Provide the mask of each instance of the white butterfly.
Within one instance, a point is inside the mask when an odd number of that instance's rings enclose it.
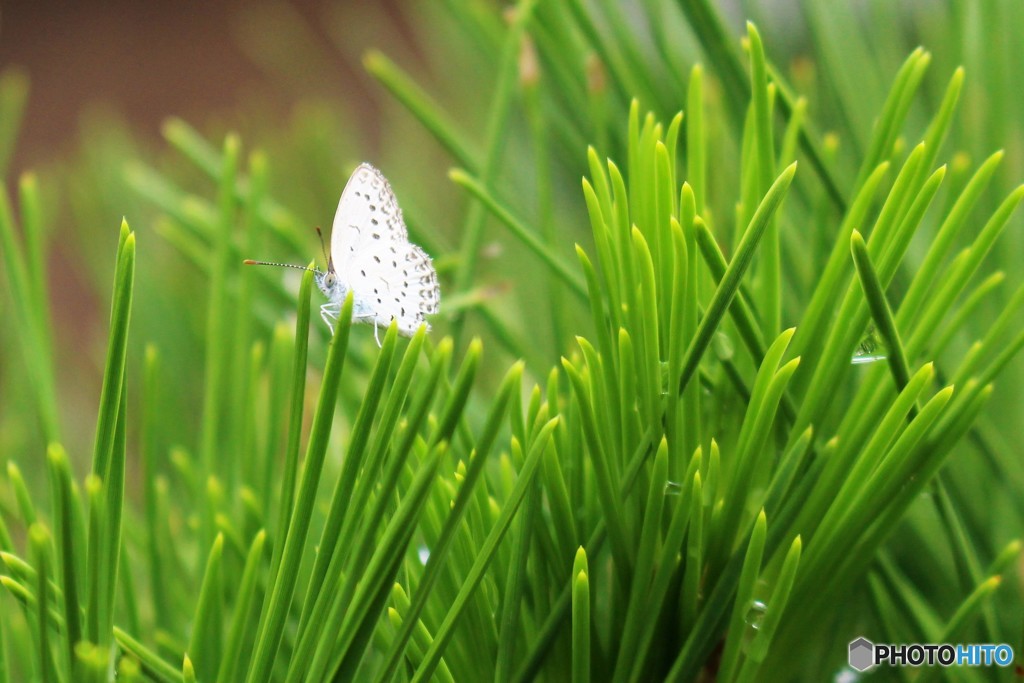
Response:
[[[353,292],[353,322],[374,323],[374,334],[379,347],[378,326],[387,326],[396,320],[398,333],[411,337],[421,325],[426,324],[425,315],[438,312],[440,293],[436,272],[429,257],[420,247],[409,242],[402,214],[389,183],[379,171],[368,163],[363,163],[353,172],[342,193],[332,228],[330,255],[326,271],[316,270],[315,281],[329,301],[321,306],[321,316],[333,334],[333,321],[337,321],[349,290]],[[290,265],[247,260],[249,264]]]
[[[429,257],[420,247],[409,242],[402,214],[389,183],[379,171],[368,163],[362,163],[351,175],[341,196],[332,229],[330,255],[327,271],[317,273],[316,282],[329,301],[321,306],[321,316],[333,333],[332,320],[337,320],[348,291],[353,291],[353,322],[373,323],[378,344],[377,325],[386,326],[396,319],[399,333],[412,336],[421,324],[426,324],[425,315],[438,312],[440,294],[436,272]]]

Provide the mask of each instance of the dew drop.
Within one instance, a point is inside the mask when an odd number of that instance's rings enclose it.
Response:
[[[665,361],[660,361],[661,388],[660,386],[662,396],[668,396],[670,388],[672,384],[672,379],[669,375],[669,363]]]
[[[712,340],[712,347],[717,357],[722,361],[726,361],[732,359],[734,352],[734,347],[729,336],[721,332],[716,332]]]
[[[680,483],[669,480],[670,481],[666,481],[664,488],[664,495],[669,496],[678,496],[682,494],[682,487]]]
[[[428,561],[430,556],[430,552],[429,548],[425,545],[421,545],[418,549],[418,557],[422,565],[426,565]]]
[[[860,342],[851,360],[851,364],[869,364],[886,359],[883,346],[873,325],[870,325],[866,331],[865,335]]]
[[[857,672],[848,666],[844,666],[838,671],[836,673],[833,679],[834,683],[855,683],[861,679],[861,675]]]
[[[745,617],[745,621],[748,626],[755,631],[759,630],[763,622],[764,616],[768,607],[765,602],[761,600],[753,600],[749,608]]]

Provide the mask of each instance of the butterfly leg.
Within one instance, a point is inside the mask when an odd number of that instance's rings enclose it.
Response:
[[[374,333],[375,339],[379,348],[383,347],[382,346],[378,333],[378,325],[376,319],[374,321]]]
[[[336,320],[338,318],[340,311],[339,305],[329,301],[328,303],[321,305],[320,309],[322,318],[327,325],[331,332],[332,336],[334,335],[334,328],[332,323],[332,319]]]

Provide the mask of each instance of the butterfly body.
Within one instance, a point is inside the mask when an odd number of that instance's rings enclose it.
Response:
[[[399,333],[411,337],[421,325],[427,324],[424,316],[438,312],[440,294],[436,273],[429,257],[420,247],[409,242],[406,226],[390,185],[380,172],[364,162],[353,172],[342,194],[332,229],[330,254],[327,271],[317,273],[316,283],[329,301],[321,307],[321,316],[333,331],[332,321],[337,319],[348,292],[353,291],[353,321],[373,324],[386,327],[396,320]]]

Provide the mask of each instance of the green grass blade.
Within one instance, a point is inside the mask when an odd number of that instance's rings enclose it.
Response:
[[[168,663],[158,654],[148,648],[121,629],[114,627],[113,632],[117,644],[127,652],[137,658],[149,676],[163,683],[182,683],[183,679],[180,670]]]
[[[518,56],[522,37],[531,19],[537,0],[519,0],[515,6],[509,28],[504,37],[497,77],[491,100],[485,135],[485,151],[480,173],[481,184],[485,187],[494,186],[501,162],[507,123],[510,116],[518,71]],[[461,238],[460,256],[454,277],[454,292],[466,292],[470,287],[475,274],[484,232],[484,216],[482,207],[477,203],[470,207]],[[453,320],[453,336],[457,342],[461,334],[463,317],[459,316]]]
[[[183,659],[182,670],[182,678],[184,683],[197,683],[197,678],[194,666],[188,655],[186,654]]]
[[[863,158],[859,174],[854,186],[859,189],[870,172],[891,155],[895,140],[902,127],[915,91],[930,60],[929,54],[919,47],[908,56],[895,77],[887,99],[874,127],[874,132],[868,149]]]
[[[90,519],[87,555],[87,639],[103,648],[110,642],[113,617],[113,608],[121,539],[121,521],[124,490],[125,442],[125,393],[124,382],[128,329],[131,313],[135,264],[135,239],[126,222],[122,222],[115,277],[107,358],[102,385],[92,466],[93,478],[87,482],[90,502]]]
[[[50,626],[47,612],[50,601],[49,590],[50,552],[51,537],[49,531],[40,524],[36,523],[29,528],[29,539],[35,560],[37,575],[36,591],[37,601],[37,609],[36,618],[38,629],[38,640],[36,644],[38,649],[40,680],[44,683],[49,683],[57,680],[57,671],[53,661],[50,643]]]
[[[132,163],[128,168],[128,181],[154,198],[167,213],[187,222],[199,222],[203,225],[204,241],[210,241],[208,234],[218,218],[215,209],[195,196],[188,196],[184,201],[173,196],[175,191],[162,177],[140,165]],[[181,119],[169,118],[162,127],[162,133],[169,143],[209,178],[220,181],[223,177],[225,158],[221,152],[192,127]],[[303,253],[306,244],[298,237],[300,227],[305,227],[300,221],[282,206],[268,196],[258,203],[257,211],[259,219],[273,234],[297,253]],[[237,200],[250,203],[250,193],[254,190],[246,178],[238,176],[233,192]],[[187,215],[182,215],[182,209],[193,211],[193,218],[203,219],[199,221],[189,221]],[[232,255],[237,255],[232,244]]]
[[[587,570],[584,568],[574,574],[572,596],[572,632],[573,636],[572,651],[573,658],[572,675],[572,683],[583,683],[591,681],[591,654],[590,649],[591,627],[590,606],[591,598]],[[585,564],[585,552],[580,548]]]
[[[149,573],[150,593],[152,597],[155,627],[167,628],[170,615],[169,592],[164,582],[165,550],[160,537],[160,520],[158,494],[159,467],[158,458],[159,391],[161,386],[160,357],[155,346],[148,345],[145,352],[143,385],[142,432],[140,439],[140,458],[142,465],[144,512],[146,531],[146,550]]]
[[[115,439],[104,487],[105,491],[103,530],[99,542],[103,556],[100,581],[103,593],[103,611],[101,615],[100,647],[106,647],[113,641],[111,629],[113,625],[119,569],[121,565],[123,534],[122,524],[124,511],[125,473],[127,454],[126,434],[127,426],[127,409],[126,386],[122,383],[122,392],[118,410],[118,418],[115,434]]]
[[[73,518],[79,511],[72,493],[72,477],[66,453],[59,444],[51,444],[47,453],[51,485],[51,494],[54,508],[53,517],[55,529],[57,557],[56,570],[59,574],[58,582],[63,594],[63,615],[66,627],[62,638],[64,669],[70,672],[74,658],[74,646],[81,638],[82,632],[78,585],[80,578],[76,572],[77,555],[83,548],[75,548],[74,529],[77,522]]]
[[[910,325],[921,315],[927,297],[931,294],[939,268],[953,246],[958,235],[965,225],[970,211],[980,198],[983,191],[991,180],[1005,153],[1000,151],[993,154],[981,164],[962,191],[957,196],[955,202],[936,233],[932,243],[911,284],[898,313],[897,322],[903,326]]]
[[[221,683],[228,683],[237,679],[244,665],[245,655],[251,651],[256,633],[258,604],[257,591],[260,571],[264,556],[266,532],[261,530],[254,538],[249,550],[239,586],[230,628],[216,680]]]
[[[808,377],[810,369],[816,366],[823,351],[819,340],[826,334],[827,327],[831,321],[832,309],[836,306],[843,291],[843,283],[851,271],[851,264],[846,245],[854,229],[865,222],[869,211],[874,203],[877,190],[889,167],[889,163],[883,163],[873,170],[856,194],[835,237],[836,241],[791,345],[791,353],[804,357],[804,377]],[[804,384],[798,374],[797,383]]]
[[[17,238],[14,218],[6,190],[0,193],[0,255],[2,255],[8,286],[11,292],[23,355],[31,379],[40,421],[48,442],[60,441],[51,358],[46,354],[47,346],[44,340],[45,332],[39,326],[45,312],[35,310],[33,303],[33,285],[27,244],[24,251]]]
[[[551,270],[561,280],[582,299],[587,299],[586,287],[563,261],[536,234],[498,202],[481,182],[459,169],[453,169],[449,174],[450,179],[480,201],[497,219],[509,229],[511,233],[540,258]]]
[[[626,679],[634,662],[630,655],[636,652],[636,642],[639,638],[643,622],[656,617],[647,611],[644,599],[648,586],[645,577],[650,576],[654,570],[656,546],[661,529],[666,487],[668,483],[668,453],[667,442],[663,439],[656,454],[650,477],[650,484],[636,554],[635,575],[637,579],[632,583],[622,633],[618,647],[618,655],[613,680],[621,681]]]
[[[947,624],[942,634],[935,642],[948,643],[959,642],[964,639],[965,628],[971,619],[975,617],[985,604],[1002,585],[1002,576],[991,576],[980,583],[960,605]],[[919,680],[924,681],[935,680],[938,672],[938,667],[930,667],[923,670]]]
[[[760,363],[766,350],[763,334],[757,321],[750,295],[742,284],[729,308],[729,312],[737,331],[755,362]],[[699,248],[704,262],[716,283],[720,284],[728,267],[725,257],[706,223],[699,218],[695,218],[693,231],[696,244]]]
[[[36,176],[31,173],[25,173],[19,179],[19,195],[25,250],[25,258],[29,282],[30,310],[34,320],[34,326],[40,347],[38,351],[40,365],[44,372],[44,377],[48,384],[44,391],[50,395],[47,400],[53,400],[52,396],[55,390],[53,374],[52,327],[48,315],[50,307],[49,301],[48,274],[45,262],[45,248],[39,191]],[[51,440],[58,435],[50,435]]]
[[[747,22],[747,28],[750,45],[751,86],[754,112],[754,133],[757,179],[757,194],[763,196],[769,188],[775,176],[775,148],[771,112],[769,106],[769,86],[766,72],[764,48],[759,33],[753,23]],[[781,283],[779,237],[776,221],[772,217],[769,221],[764,237],[764,242],[760,257],[761,269],[760,303],[758,309],[762,317],[762,330],[766,338],[774,338],[781,330]]]
[[[850,241],[854,261],[866,299],[877,329],[885,344],[888,363],[895,381],[897,390],[901,392],[911,379],[905,350],[899,334],[883,287],[875,270],[865,242],[859,232],[855,230]]]
[[[218,534],[209,552],[193,621],[193,630],[186,657],[193,660],[195,669],[200,677],[208,679],[212,678],[219,665],[222,652],[223,600],[224,588],[222,570],[222,560],[224,540],[223,534]]]
[[[431,647],[413,678],[413,683],[429,679],[438,664],[446,646],[453,634],[454,627],[467,604],[469,599],[478,586],[495,554],[495,550],[509,527],[530,485],[550,440],[551,434],[560,419],[556,417],[551,419],[544,427],[533,443],[517,479],[514,489],[502,508],[499,518],[495,523],[485,542],[481,546],[473,565],[466,577],[460,590],[437,633]]]
[[[260,619],[260,626],[256,649],[246,679],[250,683],[269,679],[283,633],[285,622],[297,580],[297,574],[311,521],[315,498],[333,422],[333,417],[351,326],[353,296],[351,290],[343,305],[334,336],[331,341],[318,403],[308,444],[303,474],[282,552],[279,570],[275,575],[272,588],[267,591]]]
[[[476,485],[484,471],[489,453],[496,439],[512,398],[520,389],[523,367],[522,362],[512,365],[499,389],[480,437],[476,441],[476,447],[459,490],[438,539],[430,549],[430,557],[421,577],[411,605],[403,615],[403,625],[396,637],[378,680],[388,680],[396,671],[406,643],[413,633],[416,624],[431,595],[430,591],[440,577],[456,534],[461,525]]]
[[[418,621],[409,643],[408,661],[411,666],[417,667],[422,660],[423,653],[428,649],[434,637],[422,621]],[[406,612],[410,605],[409,600],[399,584],[395,584],[392,593],[392,601],[395,606],[389,610],[389,619],[394,627],[398,628],[407,619]],[[444,683],[453,683],[454,679],[443,658],[434,674]]]
[[[397,341],[397,325],[394,321],[388,328],[376,363],[357,415],[341,475],[338,479],[331,500],[331,504],[318,546],[319,550],[310,577],[299,625],[299,633],[304,631],[317,595],[320,590],[337,542],[347,517],[357,512],[349,507],[351,491],[355,486],[360,467],[367,452],[366,446],[377,409],[383,394],[383,385],[388,376]]]
[[[682,488],[680,494],[674,502],[675,506],[665,533],[658,563],[645,599],[646,610],[650,618],[643,620],[635,653],[622,653],[632,660],[631,681],[643,680],[650,651],[657,642],[658,631],[664,624],[664,617],[659,617],[659,613],[670,603],[669,592],[678,576],[679,565],[676,560],[676,549],[683,546],[685,534],[692,524],[700,524],[692,513],[703,505],[703,499],[689,497],[700,487]],[[681,481],[698,481],[702,455],[698,449],[693,455]],[[694,572],[701,572],[702,563],[693,567]]]
[[[110,666],[108,650],[86,641],[82,641],[76,647],[76,667],[75,680],[84,683],[102,683],[107,680],[108,672]]]
[[[231,321],[228,303],[227,281],[231,260],[232,234],[235,228],[235,200],[234,193],[241,144],[236,136],[229,135],[224,142],[223,164],[220,172],[217,219],[211,239],[212,245],[209,298],[207,304],[205,370],[200,455],[200,459],[207,476],[215,475],[229,483],[233,481],[226,470],[228,458],[216,458],[222,429],[228,376],[227,341],[230,337]],[[212,520],[207,518],[204,522],[204,542],[212,542]]]
[[[908,346],[913,349],[919,348],[926,331],[932,329],[949,309],[953,301],[962,291],[1005,228],[1011,217],[1024,197],[1024,186],[1019,186],[1006,197],[982,228],[965,258],[957,263],[939,287],[937,292],[931,292],[931,297],[921,316],[917,331],[913,338],[908,342]]]
[[[755,676],[766,656],[770,645],[786,607],[798,568],[802,547],[801,538],[798,534],[790,547],[757,632],[747,651],[747,657],[738,677],[740,681],[756,680]]]
[[[448,120],[438,104],[406,74],[385,55],[375,50],[370,50],[363,57],[364,68],[388,90],[433,136],[455,159],[461,165],[470,169],[480,169],[480,154],[471,148],[455,123]]]
[[[101,392],[100,405],[93,456],[92,473],[102,478],[107,476],[115,438],[115,432],[122,389],[127,343],[128,326],[130,318],[135,261],[135,239],[124,220],[121,227],[117,261],[115,267],[115,285],[111,316],[110,336],[108,342],[106,363]]]
[[[329,658],[340,659],[344,668],[347,659],[354,658],[355,662],[347,666],[353,671],[365,652],[357,647],[359,632],[374,623],[378,617],[376,607],[380,601],[371,598],[380,594],[382,586],[390,588],[417,519],[435,478],[441,459],[447,452],[447,442],[441,441],[435,445],[433,451],[420,465],[416,476],[381,536],[363,576],[363,580],[350,602],[336,600],[326,623],[328,637],[321,638],[305,679],[319,680],[323,678]]]
[[[712,298],[705,315],[698,327],[697,332],[687,348],[677,390],[682,393],[695,372],[701,359],[709,344],[713,335],[737,293],[740,283],[774,214],[786,192],[796,171],[795,161],[776,179],[760,204],[745,232],[733,258]]]
[[[19,513],[23,522],[26,527],[30,526],[37,521],[38,517],[36,507],[20,469],[14,461],[7,462],[7,473],[11,488],[13,489]]]
[[[272,575],[276,576],[284,548],[284,543],[293,513],[295,493],[295,486],[299,465],[299,451],[302,429],[307,367],[311,293],[314,273],[308,269],[303,275],[300,287],[294,341],[294,353],[292,367],[288,432],[278,503],[276,534],[272,563]]]
[[[686,558],[684,574],[680,592],[680,620],[685,629],[694,623],[701,599],[700,592],[701,575],[704,564],[704,543],[703,484],[699,469],[693,474],[690,507],[689,533],[686,540]]]
[[[687,93],[686,124],[686,140],[687,160],[686,165],[687,181],[693,190],[697,215],[703,215],[705,211],[707,184],[707,170],[706,135],[704,121],[703,67],[696,63],[691,70]]]
[[[950,320],[945,324],[935,340],[930,342],[931,351],[936,355],[941,355],[948,347],[954,336],[969,328],[969,323],[977,313],[980,306],[992,298],[1005,279],[1006,275],[1003,271],[996,271],[979,283],[963,302]],[[1018,289],[1014,296],[1010,298],[1011,303],[1004,310],[1004,314],[1008,311],[1017,309],[1013,302],[1024,299],[1024,289]],[[992,327],[998,327],[998,323]]]
[[[230,356],[230,386],[234,388],[230,400],[229,411],[232,441],[242,444],[246,443],[249,435],[252,418],[250,414],[252,390],[250,385],[252,360],[251,360],[253,317],[253,292],[256,269],[241,269],[238,278],[238,292],[236,297],[234,331]],[[259,152],[253,152],[249,158],[250,180],[250,190],[244,208],[245,251],[250,254],[256,253],[262,240],[263,222],[258,214],[265,195],[268,175],[266,156]],[[246,477],[249,473],[236,466],[230,470],[241,481],[252,481]]]
[[[742,571],[736,589],[736,596],[728,629],[719,674],[722,680],[731,681],[736,674],[739,663],[741,643],[746,636],[746,631],[750,626],[747,621],[748,615],[753,606],[756,579],[760,572],[767,534],[767,520],[763,510],[756,519],[743,561]],[[673,674],[678,670],[673,666]]]
[[[572,385],[583,423],[583,430],[595,474],[597,495],[602,507],[617,566],[626,568],[631,566],[629,546],[622,518],[621,502],[616,496],[609,463],[609,454],[600,446],[599,428],[593,406],[585,380],[581,374],[568,360],[563,358],[562,363]]]
[[[533,528],[537,521],[541,498],[539,482],[535,482],[529,490],[524,503],[524,512],[515,533],[514,546],[512,552],[513,560],[509,567],[504,593],[506,600],[503,605],[499,631],[499,638],[495,682],[506,683],[511,680],[515,659],[515,643],[517,636],[517,626],[520,619],[521,604],[528,580],[527,571],[527,562]]]
[[[387,558],[372,553],[378,539],[376,531],[384,525],[384,518],[391,499],[379,494],[359,521],[359,528],[353,515],[351,524],[343,528],[326,574],[327,580],[321,589],[307,623],[307,630],[300,635],[289,669],[289,680],[301,680],[314,666],[322,675],[330,668],[329,662],[332,657],[340,660],[345,655],[334,647],[338,639],[337,635],[347,615],[344,608],[350,605],[369,563],[388,566]],[[411,407],[404,430],[392,448],[386,470],[377,478],[364,477],[353,499],[363,501],[357,509],[365,509],[371,487],[389,491],[396,489],[401,474],[413,451],[413,447],[428,410],[435,398],[441,372],[447,366],[452,350],[451,339],[445,339],[438,347],[428,376]],[[464,400],[479,361],[480,344],[476,342],[471,346],[458,381],[459,391],[450,397],[446,421],[453,430],[457,407]],[[381,464],[375,461],[376,452],[365,468],[375,473]],[[334,624],[334,628],[326,631],[311,626],[327,622]],[[350,634],[354,641],[358,626],[353,626]]]
[[[570,616],[571,604],[571,585],[567,584],[553,604],[550,611],[524,664],[519,670],[515,679],[517,683],[523,683],[534,678],[557,635],[562,622]],[[624,499],[628,496],[649,456],[653,453],[652,442],[655,437],[655,428],[650,425],[639,440],[619,485],[619,497]],[[585,546],[591,556],[596,556],[603,545],[607,535],[605,519],[598,523],[586,542]]]
[[[99,640],[101,627],[101,603],[103,599],[101,588],[100,564],[102,559],[100,541],[103,531],[102,523],[103,485],[102,481],[94,475],[89,475],[85,481],[85,489],[89,505],[88,538],[86,584],[85,640],[93,643]]]

